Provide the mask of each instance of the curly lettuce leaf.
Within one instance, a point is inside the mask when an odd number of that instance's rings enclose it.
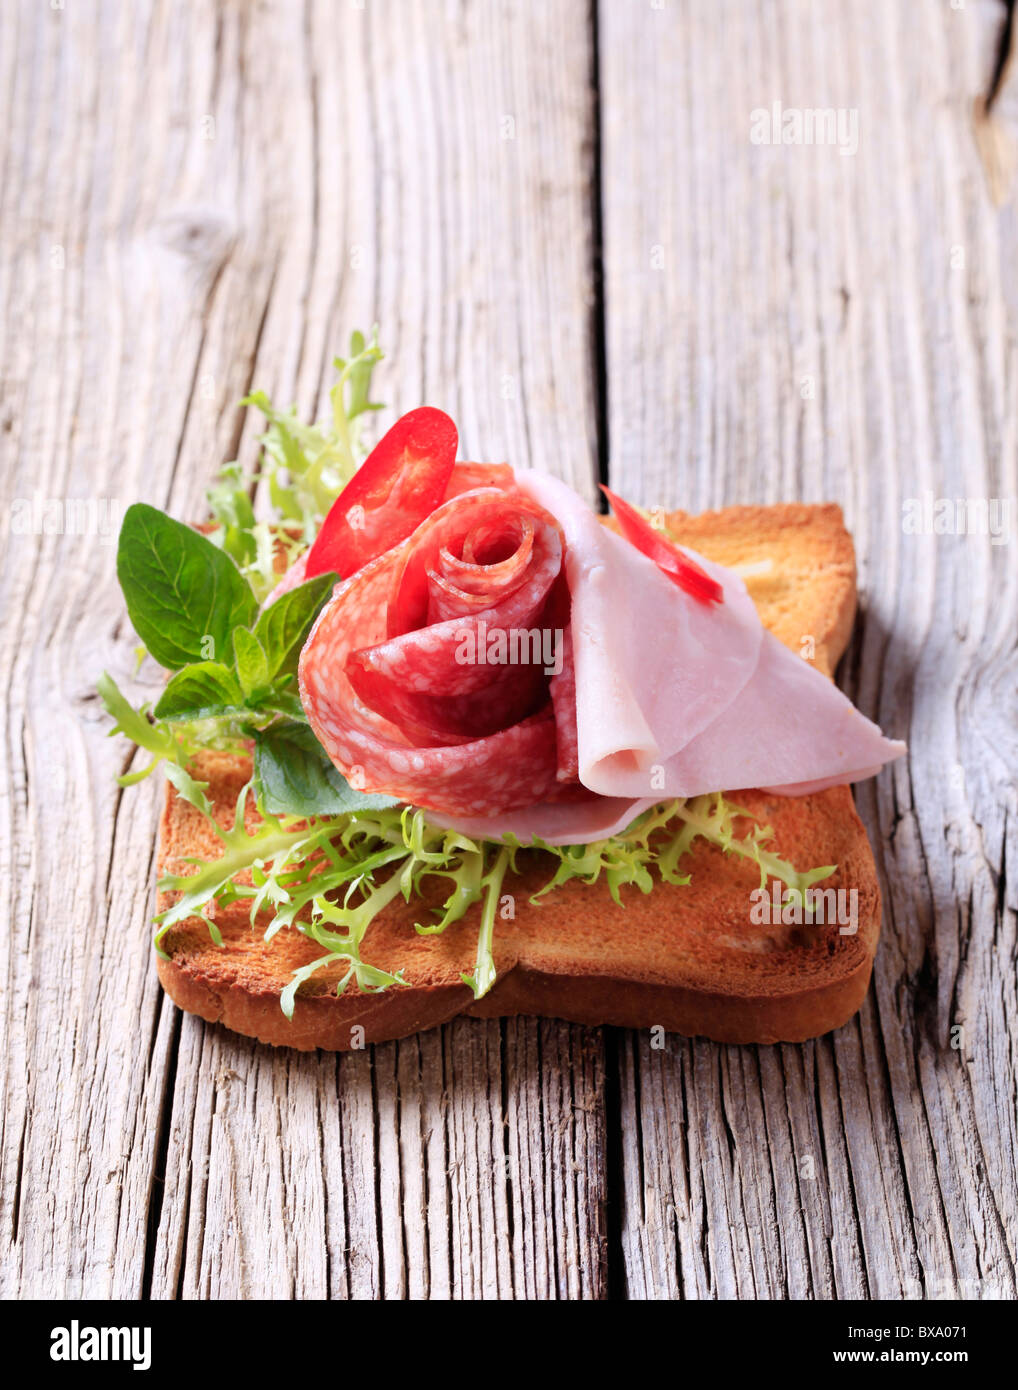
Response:
[[[302,423],[294,407],[280,409],[264,391],[253,391],[240,404],[260,410],[268,427],[260,437],[261,453],[252,472],[246,472],[236,460],[225,465],[205,494],[216,525],[210,539],[228,553],[261,602],[277,582],[276,559],[280,548],[292,558],[310,544],[324,515],[366,454],[360,430],[363,415],[383,407],[370,399],[372,374],[383,357],[374,329],[369,342],[361,332],[352,333],[348,358],[334,358],[337,379],[330,391],[331,419],[315,424]],[[253,499],[259,484],[265,483],[274,516],[270,521],[257,521]]]
[[[159,886],[183,896],[159,918],[158,945],[169,926],[196,914],[208,918],[212,905],[248,900],[252,927],[261,913],[270,912],[266,940],[285,927],[299,930],[328,952],[296,973],[285,991],[284,1010],[290,1017],[299,986],[327,964],[347,964],[336,988],[341,992],[352,982],[371,991],[406,983],[401,971],[393,977],[363,961],[360,951],[371,920],[401,893],[407,902],[422,895],[426,880],[447,879],[449,890],[433,921],[416,924],[419,934],[439,934],[480,902],[475,970],[461,976],[480,999],[495,983],[494,936],[502,888],[523,848],[517,841],[482,842],[430,825],[424,812],[394,805],[299,818],[267,812],[260,795],[248,785],[242,793],[231,830],[216,829],[225,846],[222,858],[196,866],[195,874],[164,877]],[[757,864],[763,885],[772,877],[785,885],[785,901],[804,900],[806,889],[834,872],[835,865],[800,871],[769,847],[772,831],[720,794],[664,803],[644,813],[619,835],[585,845],[551,846],[535,840],[529,847],[557,861],[547,883],[531,900],[536,904],[572,877],[592,885],[603,879],[620,907],[623,885],[650,892],[655,878],[678,886],[691,881],[678,867],[698,838]],[[246,831],[243,809],[250,794],[264,819],[255,831]],[[345,935],[329,930],[325,924],[344,927]],[[739,834],[739,822],[751,824]]]
[[[109,738],[121,733],[137,746],[153,754],[152,762],[141,771],[118,777],[118,784],[125,787],[135,784],[150,775],[163,760],[180,761],[180,751],[178,742],[171,728],[149,720],[147,705],[136,709],[122,693],[114,680],[106,671],[95,684],[107,712],[115,723],[108,733]]]

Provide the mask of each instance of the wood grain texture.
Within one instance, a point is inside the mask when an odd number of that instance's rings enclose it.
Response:
[[[1015,968],[1015,829],[1016,541],[1014,513],[1008,545],[977,535],[910,535],[902,527],[906,498],[1015,498],[1018,415],[1014,214],[992,206],[970,128],[971,101],[987,82],[1001,10],[995,5],[884,4],[600,6],[600,40],[609,476],[642,503],[696,509],[738,501],[839,500],[857,542],[862,606],[842,685],[890,736],[909,739],[911,755],[856,792],[879,862],[886,911],[872,994],[857,1021],[805,1048],[727,1049],[676,1041],[654,1053],[643,1036],[627,1037],[618,1048],[624,1188],[622,1233],[628,1290],[633,1297],[1015,1297],[1016,1241]],[[858,151],[750,142],[752,111],[781,104],[858,112]]]
[[[900,505],[909,496],[1014,497],[1018,430],[1014,205],[993,207],[970,131],[971,101],[988,79],[1001,12],[993,0],[736,3],[496,4],[481,0],[136,3],[8,4],[0,56],[0,461],[4,509],[38,498],[39,531],[0,533],[0,662],[5,700],[0,799],[2,1133],[0,1137],[0,1295],[47,1297],[906,1297],[1014,1295],[1016,1258],[1015,853],[1015,542],[905,534]],[[456,414],[465,454],[548,467],[591,496],[599,455],[634,499],[695,509],[742,501],[838,499],[857,538],[864,605],[841,680],[863,709],[911,744],[910,758],[858,793],[880,865],[886,918],[873,992],[857,1022],[806,1047],[723,1048],[534,1021],[459,1021],[431,1034],[340,1058],[280,1054],[178,1014],[159,992],[147,938],[159,786],[117,791],[125,745],[108,739],[93,680],[104,667],[138,696],[157,688],[154,670],[132,685],[133,648],[107,535],[63,533],[44,504],[150,501],[184,517],[201,515],[205,483],[221,459],[252,461],[257,424],[234,407],[253,382],[310,414],[325,407],[330,359],[351,327],[378,319],[389,356],[378,387],[394,411],[428,400]],[[858,110],[859,152],[750,144],[751,111],[772,102]],[[1014,114],[1014,78],[998,109]]]
[[[202,515],[204,487],[222,459],[252,459],[257,420],[244,423],[234,404],[253,382],[310,413],[326,407],[330,360],[352,325],[380,321],[389,358],[378,388],[396,410],[428,400],[456,413],[465,455],[547,466],[592,494],[596,443],[591,324],[591,34],[586,15],[568,3],[518,8],[376,0],[368,4],[43,5],[27,0],[5,22],[2,305],[4,498],[146,499],[183,517]],[[131,687],[133,640],[114,578],[113,547],[96,536],[15,535],[5,526],[2,599],[6,729],[3,751],[4,982],[3,1295],[186,1297],[598,1297],[605,1287],[604,1044],[599,1034],[555,1022],[468,1023],[340,1061],[276,1053],[174,1013],[157,988],[148,943],[157,786],[118,793],[125,745],[108,739],[92,683],[104,666],[135,692],[156,687],[155,669]]]

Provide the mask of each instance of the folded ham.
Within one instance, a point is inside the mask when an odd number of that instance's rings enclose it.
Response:
[[[517,472],[517,486],[560,523],[566,542],[566,569],[571,597],[571,643],[575,670],[577,771],[588,797],[546,803],[500,816],[453,817],[433,812],[434,820],[473,836],[496,839],[511,833],[524,842],[534,837],[558,844],[581,843],[616,832],[656,801],[714,791],[756,788],[797,796],[869,776],[905,751],[905,744],[887,739],[830,681],[764,630],[740,577],[694,552],[687,552],[724,588],[723,604],[707,604],[682,591],[629,542],[603,526],[590,508],[568,486],[540,472]]]

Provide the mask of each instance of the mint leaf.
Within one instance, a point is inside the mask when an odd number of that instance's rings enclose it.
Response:
[[[399,804],[394,798],[362,793],[353,788],[331,762],[308,725],[295,723],[275,726],[256,735],[254,762],[254,785],[259,808],[273,815],[322,816],[339,815],[361,809],[385,809]]]
[[[266,653],[257,636],[246,627],[238,627],[233,630],[232,641],[236,672],[245,698],[263,689],[268,685],[270,678],[269,667]]]
[[[134,503],[125,513],[118,545],[117,570],[131,621],[151,655],[170,671],[224,654],[232,628],[254,621],[257,611],[256,598],[230,558],[202,535],[145,503]]]
[[[307,717],[298,695],[291,690],[278,688],[275,682],[258,702],[257,709],[283,715],[289,720],[307,724]],[[292,678],[284,678],[284,680],[292,680]]]
[[[172,676],[155,707],[154,713],[157,718],[191,720],[209,717],[226,707],[232,710],[243,704],[243,694],[236,677],[224,663],[210,661],[197,663],[184,667]]]
[[[333,588],[338,581],[338,575],[330,573],[311,579],[288,591],[261,613],[254,628],[254,635],[259,641],[266,655],[269,678],[295,671],[300,653],[316,617],[330,597]]]

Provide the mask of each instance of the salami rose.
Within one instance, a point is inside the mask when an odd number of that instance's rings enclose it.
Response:
[[[451,815],[497,815],[561,795],[567,782],[577,782],[571,660],[567,664],[565,634],[569,616],[561,528],[547,511],[516,487],[512,470],[503,465],[457,464],[449,477],[444,499],[402,540],[370,558],[338,585],[304,648],[300,665],[301,696],[313,729],[334,763],[359,790],[382,793]]]

